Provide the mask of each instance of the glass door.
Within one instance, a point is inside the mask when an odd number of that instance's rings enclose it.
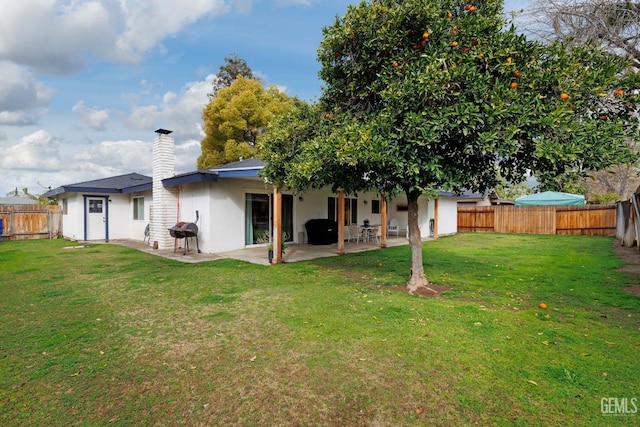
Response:
[[[245,224],[245,245],[253,245],[259,243],[259,240],[270,234],[271,212],[271,204],[270,195],[266,194],[246,194],[245,199],[245,213],[246,217]]]
[[[245,225],[245,245],[252,245],[265,242],[265,235],[271,237],[273,230],[273,199],[272,195],[262,194],[246,194],[245,199],[245,210],[246,214]],[[282,195],[282,202],[281,206],[282,218],[282,230],[285,234],[287,243],[293,241],[294,220],[293,219],[293,195]]]

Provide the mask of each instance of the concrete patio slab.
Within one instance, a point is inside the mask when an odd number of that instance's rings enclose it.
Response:
[[[140,240],[112,240],[108,243],[120,245],[177,261],[189,263],[196,263],[224,259],[234,259],[262,265],[269,265],[266,247],[249,247],[232,251],[212,254],[200,253],[190,249],[184,256],[181,247],[175,251],[154,249],[145,242]],[[328,245],[289,244],[283,258],[284,263],[296,262],[326,257],[337,256],[338,246],[337,243]],[[380,249],[379,243],[361,243],[345,242],[344,249],[346,254]],[[388,237],[386,243],[388,247],[408,245],[408,239],[404,237]]]

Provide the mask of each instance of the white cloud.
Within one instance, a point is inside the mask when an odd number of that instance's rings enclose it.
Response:
[[[146,142],[138,140],[121,140],[119,141],[104,141],[98,144],[91,146],[87,149],[77,152],[74,158],[74,163],[85,168],[89,166],[94,169],[101,169],[117,172],[114,174],[121,174],[146,170],[151,167],[152,161],[151,151],[152,145],[150,141]]]
[[[38,119],[49,105],[53,95],[53,90],[41,83],[36,81],[32,74],[24,68],[5,61],[0,61],[0,74],[2,77],[0,80],[0,124],[24,126],[36,123]]]
[[[158,105],[132,105],[132,111],[127,120],[128,125],[134,129],[151,131],[159,126],[173,130],[179,138],[201,138],[201,114],[204,107],[209,101],[208,95],[211,91],[214,75],[210,74],[204,80],[189,82],[184,85],[179,92],[168,91],[162,96],[161,101]]]
[[[175,151],[176,162],[175,163],[175,173],[181,173],[195,170],[197,167],[197,159],[201,152],[201,140],[189,139],[183,142],[176,140]]]
[[[0,56],[22,65],[28,66],[40,71],[56,73],[69,73],[77,70],[83,66],[85,53],[90,52],[100,56],[108,55],[110,46],[114,45],[117,37],[113,14],[109,12],[100,1],[79,1],[65,2],[57,0],[29,0],[27,1],[5,1],[0,3],[0,28],[3,28],[3,36],[0,40]]]
[[[89,108],[85,107],[83,101],[79,101],[73,106],[72,111],[80,116],[84,122],[87,126],[94,130],[101,131],[107,130],[105,124],[109,117],[109,113],[107,110],[95,108]]]
[[[53,171],[59,169],[64,166],[60,156],[60,142],[58,138],[54,137],[44,130],[39,130],[21,138],[17,144],[5,148],[0,159],[0,168],[4,169],[38,171]]]
[[[84,67],[87,57],[92,56],[119,62],[139,62],[142,54],[159,45],[164,38],[177,33],[190,24],[206,16],[213,16],[230,12],[225,0],[73,0],[24,0],[24,1],[0,1],[0,26],[2,33],[0,40],[0,58],[44,72],[63,74],[73,73]]]
[[[120,11],[124,20],[125,30],[119,34],[116,44],[116,51],[119,58],[126,60],[137,61],[141,53],[148,51],[169,35],[175,34],[188,25],[203,17],[208,16],[220,15],[229,12],[229,8],[224,0],[120,0]]]

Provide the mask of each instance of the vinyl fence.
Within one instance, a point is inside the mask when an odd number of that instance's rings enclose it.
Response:
[[[0,205],[0,219],[2,219],[2,240],[50,239],[57,237],[61,232],[61,206],[23,205]]]
[[[523,206],[498,205],[484,207],[472,206],[458,208],[458,232],[486,232],[509,233],[542,234],[560,234],[583,235],[614,236],[616,232],[616,205],[554,206]]]

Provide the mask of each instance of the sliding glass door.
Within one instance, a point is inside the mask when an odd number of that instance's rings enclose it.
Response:
[[[255,245],[266,236],[271,236],[273,227],[273,197],[269,194],[263,194],[247,193],[245,197],[245,245]],[[294,227],[293,220],[293,195],[282,195],[282,230],[286,235],[288,241],[293,241],[293,231]]]

